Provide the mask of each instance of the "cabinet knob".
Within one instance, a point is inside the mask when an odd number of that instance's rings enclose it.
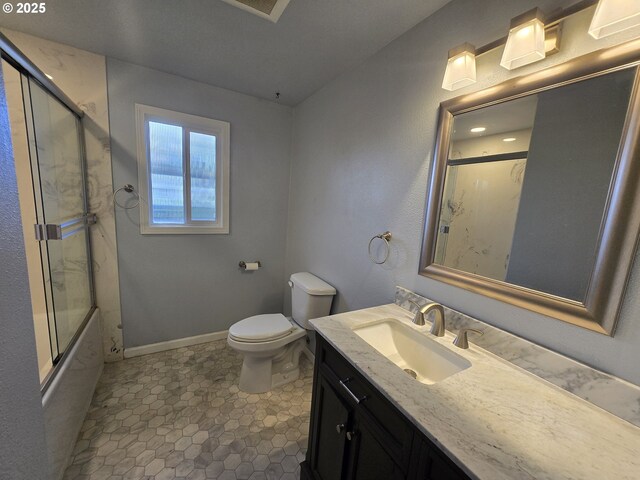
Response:
[[[346,435],[347,440],[351,441],[352,440],[357,436],[357,432],[355,431],[351,431],[353,432],[347,432]]]
[[[336,425],[336,432],[339,434],[343,432],[345,428],[345,425],[343,424],[340,424]]]

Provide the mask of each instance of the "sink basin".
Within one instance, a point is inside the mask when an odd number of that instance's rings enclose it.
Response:
[[[471,366],[471,362],[428,337],[429,333],[422,333],[410,327],[395,319],[383,319],[375,322],[354,328],[355,333],[380,353],[418,381],[425,384],[433,384],[443,380]]]

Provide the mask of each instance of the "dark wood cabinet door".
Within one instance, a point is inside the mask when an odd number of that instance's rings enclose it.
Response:
[[[347,472],[349,480],[403,480],[407,478],[402,470],[394,461],[383,444],[376,439],[366,418],[356,413],[353,430],[349,432],[349,456]]]
[[[418,467],[418,472],[416,476],[416,480],[469,480],[468,476],[448,458],[435,447],[426,441],[423,442],[420,449]]]
[[[341,480],[343,476],[345,456],[345,449],[346,433],[351,426],[350,410],[327,380],[322,375],[318,375],[316,385],[316,404],[314,412],[312,435],[310,441],[310,449],[312,453],[310,466],[315,478],[319,480]]]

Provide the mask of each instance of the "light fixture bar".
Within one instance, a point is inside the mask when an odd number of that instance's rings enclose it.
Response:
[[[476,49],[472,44],[465,43],[449,51],[447,64],[442,85],[443,89],[453,91],[471,85],[476,82],[476,57],[489,52],[504,45],[500,65],[510,71],[543,59],[559,51],[562,26],[562,21],[568,17],[596,5],[599,0],[581,0],[566,8],[559,8],[545,16],[539,8],[534,8],[512,19],[509,34]],[[609,0],[615,2],[621,0]]]
[[[547,17],[545,28],[548,34],[550,28],[556,27],[561,21],[568,17],[597,4],[599,0],[582,0],[566,8],[551,12]],[[476,57],[477,57],[502,46],[506,44],[508,34],[498,39],[477,48],[476,49]]]

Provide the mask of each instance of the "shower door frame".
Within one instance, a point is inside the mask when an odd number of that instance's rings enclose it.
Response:
[[[55,99],[76,118],[83,196],[83,215],[65,223],[75,222],[81,219],[86,236],[86,245],[87,265],[90,300],[91,305],[87,313],[69,341],[65,349],[60,353],[58,334],[56,328],[55,337],[57,351],[55,356],[51,345],[52,337],[51,327],[52,322],[48,315],[54,314],[53,323],[56,327],[53,293],[48,291],[45,286],[51,357],[53,367],[41,383],[41,392],[43,396],[53,382],[57,374],[87,326],[97,307],[96,300],[90,230],[91,225],[95,223],[95,214],[89,213],[86,150],[83,121],[84,112],[27,57],[4,35],[0,31],[0,57],[21,73],[21,82],[25,119],[25,127],[27,131],[32,180],[38,220],[39,222],[43,210],[41,193],[36,190],[36,186],[41,187],[41,181],[39,169],[35,172],[34,165],[38,168],[39,164],[34,132],[35,127],[31,103],[30,79],[34,81]],[[48,243],[44,247],[46,251],[47,259],[43,256],[43,245],[40,246],[41,261],[43,277],[51,279],[48,255]],[[26,109],[26,101],[30,103]],[[69,233],[75,234],[77,229]],[[50,241],[45,238],[45,242]]]

